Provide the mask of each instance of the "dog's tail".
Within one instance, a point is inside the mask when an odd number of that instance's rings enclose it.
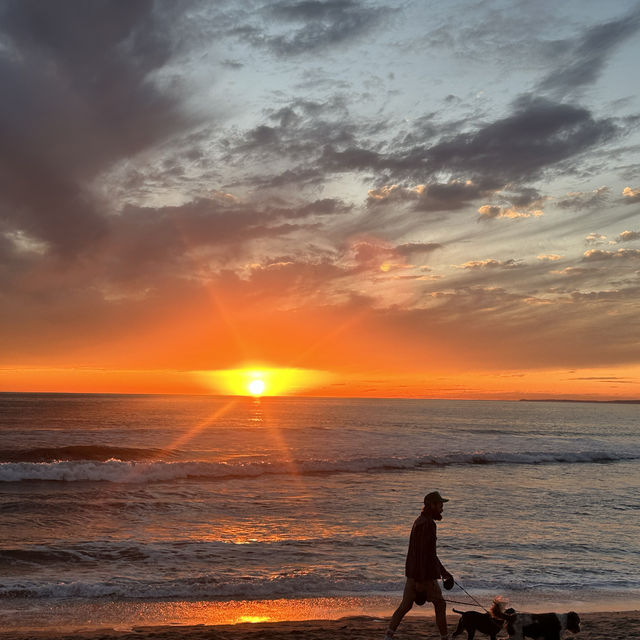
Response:
[[[456,613],[461,614],[461,615],[465,613],[464,612],[456,609],[454,608],[451,610]]]
[[[498,596],[494,598],[494,599],[489,611],[490,615],[495,618],[501,619],[503,620],[507,618],[504,610],[506,602],[502,597]]]

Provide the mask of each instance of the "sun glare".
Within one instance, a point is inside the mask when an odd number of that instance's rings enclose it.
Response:
[[[261,379],[257,378],[250,381],[248,385],[248,389],[250,393],[254,396],[261,396],[265,391],[266,387],[265,382]]]
[[[258,397],[263,396],[278,396],[295,394],[327,383],[332,378],[327,372],[305,369],[260,367],[198,372],[207,386],[222,394],[229,395]]]

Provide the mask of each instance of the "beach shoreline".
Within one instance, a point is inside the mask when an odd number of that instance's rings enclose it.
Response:
[[[362,640],[383,637],[388,619],[368,616],[353,616],[332,620],[310,620],[267,622],[245,622],[233,625],[173,625],[135,626],[127,630],[108,628],[89,628],[9,631],[0,631],[0,640],[131,640],[135,638],[139,640],[254,640],[283,640],[303,637],[308,640],[345,640],[349,639]],[[611,640],[626,638],[640,638],[640,611],[586,613],[581,614],[582,631],[575,637],[580,640]],[[439,636],[432,616],[413,616],[405,619],[396,634],[398,640],[406,638],[431,639]],[[452,633],[459,617],[451,614],[448,619]],[[571,633],[565,633],[563,637],[573,637]],[[506,637],[504,630],[499,637]]]
[[[150,628],[197,627],[234,627],[240,624],[272,624],[316,621],[329,623],[345,619],[371,619],[388,620],[400,601],[401,593],[392,594],[263,599],[211,600],[155,600],[115,599],[100,600],[90,599],[51,599],[46,603],[27,598],[5,600],[0,610],[0,630],[14,633],[35,632],[57,632],[82,629],[89,630],[101,628],[125,631],[140,627]],[[595,593],[572,592],[563,595],[545,593],[513,595],[503,601],[517,610],[535,613],[576,611],[582,614],[606,614],[623,611],[640,611],[640,599],[637,593],[597,598]],[[447,598],[448,613],[457,619],[452,610],[480,610],[479,604],[488,607],[495,594],[476,592],[477,601],[474,605],[469,599]],[[425,619],[433,616],[432,608],[428,603],[424,606],[414,606],[404,620]]]

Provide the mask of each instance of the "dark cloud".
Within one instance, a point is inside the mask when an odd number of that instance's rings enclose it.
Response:
[[[324,198],[326,199],[317,200],[305,205],[297,210],[301,216],[314,215],[327,215],[342,214],[350,212],[353,208],[351,205],[347,205],[338,199],[332,198]]]
[[[236,137],[223,139],[221,144],[226,151],[223,160],[245,164],[248,158],[261,159],[267,157],[274,157],[281,161],[285,159],[296,161],[297,165],[294,171],[299,172],[301,163],[307,163],[313,160],[325,144],[333,144],[342,146],[354,144],[358,135],[363,133],[363,126],[355,123],[350,117],[343,100],[338,97],[334,97],[324,102],[296,100],[288,106],[275,110],[268,114],[269,124],[261,124]]]
[[[218,198],[200,199],[178,206],[157,208],[128,206],[123,209],[122,215],[111,218],[108,238],[105,243],[106,254],[109,258],[110,274],[116,278],[138,277],[150,272],[152,280],[158,277],[158,269],[189,277],[194,265],[194,255],[204,251],[214,255],[238,255],[244,246],[256,239],[287,237],[302,229],[310,229],[316,216],[340,215],[350,208],[339,200],[325,199],[298,206],[277,206],[266,204],[259,205],[237,202],[221,193]]]
[[[450,211],[461,209],[480,196],[485,195],[490,192],[471,181],[452,180],[446,183],[436,182],[411,188],[403,187],[399,185],[392,185],[370,190],[368,194],[367,202],[368,206],[378,206],[403,202],[410,202],[414,210],[423,212]]]
[[[73,254],[102,237],[107,227],[101,203],[90,190],[90,181],[115,161],[133,155],[183,126],[184,119],[179,110],[179,96],[162,89],[151,76],[168,61],[173,48],[168,28],[172,18],[149,1],[114,4],[105,0],[71,0],[60,5],[36,0],[4,1],[0,10],[0,33],[5,45],[0,55],[0,80],[5,98],[0,103],[0,125],[3,141],[0,157],[1,213],[20,229],[50,243],[54,250],[62,254]]]
[[[539,178],[545,170],[582,154],[598,145],[612,140],[620,131],[612,119],[595,119],[588,109],[525,95],[517,100],[510,115],[466,133],[442,139],[431,146],[418,146],[398,152],[391,149],[388,153],[353,145],[340,149],[334,144],[326,144],[320,163],[327,171],[340,172],[369,170],[399,181],[410,179],[419,180],[444,172],[473,179],[476,190],[497,190],[508,184]],[[464,183],[456,183],[456,189],[464,189]]]
[[[640,29],[640,4],[631,13],[618,19],[590,27],[583,33],[576,38],[562,43],[556,43],[555,49],[563,53],[553,61],[554,69],[538,84],[538,90],[554,92],[554,94],[565,95],[576,89],[592,84],[598,79],[612,53],[622,44],[637,33]]]
[[[505,200],[515,207],[520,208],[533,208],[540,207],[546,199],[538,190],[533,188],[513,185],[508,185],[500,194],[501,198]]]
[[[496,206],[526,213],[541,209],[545,197],[527,183],[541,178],[550,171],[562,171],[599,146],[616,138],[623,130],[617,121],[610,118],[597,118],[586,108],[524,95],[513,103],[510,114],[489,123],[466,124],[464,133],[449,134],[447,124],[439,126],[440,135],[422,131],[420,123],[410,136],[393,136],[394,123],[375,120],[354,119],[341,99],[334,98],[323,103],[296,101],[269,114],[267,121],[241,134],[223,140],[223,163],[247,172],[243,183],[271,187],[317,184],[330,179],[332,174],[358,173],[379,186],[370,191],[367,204],[371,206],[406,202],[419,211],[452,211],[464,208],[481,198],[496,197]]]
[[[411,242],[397,245],[394,250],[401,255],[409,257],[415,255],[419,255],[431,253],[436,250],[443,248],[443,245],[438,243],[431,243]]]
[[[513,114],[468,134],[462,134],[434,145],[426,153],[426,166],[432,170],[447,170],[481,176],[487,180],[505,183],[537,177],[546,169],[562,161],[576,156],[593,147],[614,137],[617,132],[615,124],[609,119],[595,120],[587,109],[566,104],[557,103],[526,95],[515,102]]]

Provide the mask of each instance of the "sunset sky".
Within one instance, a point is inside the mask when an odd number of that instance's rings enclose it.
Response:
[[[227,370],[262,367],[301,371],[284,392],[326,395],[510,398],[529,397],[640,398],[640,99],[637,80],[640,55],[640,3],[621,0],[431,2],[426,0],[396,2],[347,0],[190,2],[2,0],[0,14],[0,390],[223,393],[215,382]]]

